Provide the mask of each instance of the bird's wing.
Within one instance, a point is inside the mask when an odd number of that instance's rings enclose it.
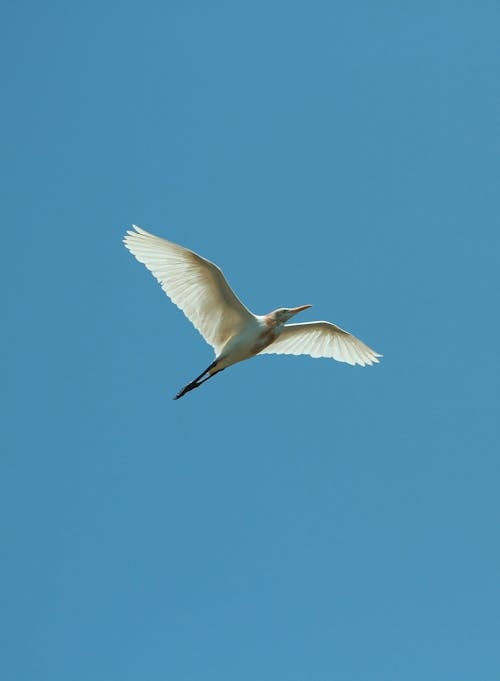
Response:
[[[133,225],[135,231],[129,230],[124,238],[124,243],[133,255],[151,271],[174,304],[178,306],[210,345],[218,355],[226,342],[254,319],[252,313],[244,306],[231,289],[222,272],[216,265],[187,249],[159,237],[153,235],[138,227]]]
[[[260,354],[290,354],[295,355],[306,354],[316,358],[321,357],[331,358],[353,365],[358,364],[362,366],[377,363],[382,355],[375,352],[357,338],[332,323],[321,321],[285,325],[282,332],[275,341],[261,351]]]

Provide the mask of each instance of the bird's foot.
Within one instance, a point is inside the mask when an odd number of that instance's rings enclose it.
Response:
[[[200,386],[202,382],[195,381],[187,385],[178,392],[173,399],[175,400],[179,399],[188,392]]]
[[[224,369],[220,369],[212,373],[208,373],[215,365],[217,360],[215,360],[204,372],[197,377],[190,383],[180,390],[173,399],[175,400],[180,399],[183,395],[192,390],[198,387]]]

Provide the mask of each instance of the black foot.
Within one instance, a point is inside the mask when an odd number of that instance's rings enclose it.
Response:
[[[216,364],[217,360],[215,360],[206,370],[190,383],[180,390],[173,399],[175,400],[179,399],[188,392],[200,386],[205,382],[214,376],[224,369],[220,369],[211,374],[206,375]],[[206,377],[202,378],[204,376]]]
[[[179,399],[188,392],[200,386],[202,382],[194,382],[189,384],[182,389],[177,393],[173,399],[175,400]]]

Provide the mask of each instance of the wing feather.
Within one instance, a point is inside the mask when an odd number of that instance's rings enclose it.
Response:
[[[182,310],[195,327],[218,355],[230,337],[242,330],[254,317],[233,292],[220,269],[214,264],[190,250],[149,233],[133,224],[133,230],[129,230],[124,238],[124,244],[133,255],[150,270],[173,303]]]
[[[281,334],[274,342],[262,350],[260,354],[288,354],[297,355],[306,354],[315,358],[322,357],[331,358],[353,365],[357,364],[363,366],[379,362],[378,358],[382,356],[374,351],[356,337],[332,323],[321,321],[285,325]]]

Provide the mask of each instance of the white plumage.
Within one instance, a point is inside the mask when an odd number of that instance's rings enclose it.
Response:
[[[306,305],[295,308],[282,308],[262,316],[251,313],[232,291],[222,272],[216,265],[190,250],[149,233],[134,225],[132,230],[128,231],[124,239],[125,245],[135,257],[149,269],[159,282],[167,295],[183,312],[205,339],[214,349],[216,357],[213,363],[201,374],[178,393],[176,399],[195,388],[226,367],[257,354],[305,354],[315,357],[326,357],[350,364],[369,365],[378,362],[381,356],[355,337],[332,323],[321,321],[293,324],[285,324],[293,315],[312,306]]]
[[[308,355],[314,358],[330,358],[353,365],[358,364],[362,366],[369,365],[379,361],[380,356],[357,338],[334,324],[324,321],[309,322],[285,325],[279,337],[270,345],[262,350],[260,354],[275,354]]]

